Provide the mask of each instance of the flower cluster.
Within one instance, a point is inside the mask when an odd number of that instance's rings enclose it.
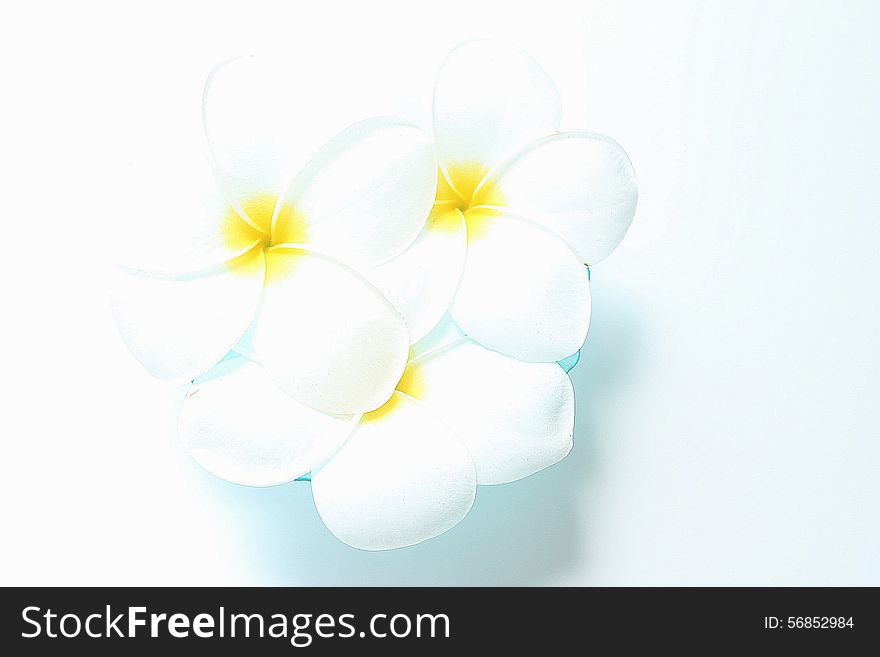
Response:
[[[179,432],[185,448],[206,470],[239,485],[268,486],[309,477],[318,513],[332,533],[347,544],[370,551],[412,545],[450,529],[470,511],[478,484],[499,484],[522,478],[562,460],[572,447],[575,402],[571,380],[558,361],[577,353],[586,339],[591,308],[588,268],[613,251],[632,222],[637,200],[636,176],[624,151],[609,138],[583,132],[557,132],[562,106],[552,80],[531,58],[517,49],[491,41],[472,41],[453,49],[439,72],[434,90],[432,135],[399,118],[371,118],[348,127],[321,148],[299,172],[287,170],[292,144],[282,124],[269,148],[245,148],[253,121],[241,86],[254,75],[258,60],[235,59],[212,72],[204,94],[204,121],[218,190],[199,215],[177,217],[188,228],[162,238],[169,248],[148,264],[120,266],[111,302],[127,347],[153,376],[191,385],[180,413]]]

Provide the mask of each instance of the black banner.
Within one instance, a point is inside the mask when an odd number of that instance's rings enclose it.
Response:
[[[880,605],[876,588],[616,588],[562,589],[510,588],[478,589],[456,588],[209,588],[187,589],[151,588],[4,588],[0,620],[3,654],[62,654],[79,648],[91,655],[119,655],[134,647],[161,650],[163,655],[188,654],[195,648],[234,654],[334,654],[366,648],[400,654],[446,654],[453,649],[485,647],[495,650],[530,651],[573,647],[584,653],[612,645],[616,649],[651,647],[714,651],[719,648],[820,648],[835,651],[878,646]]]

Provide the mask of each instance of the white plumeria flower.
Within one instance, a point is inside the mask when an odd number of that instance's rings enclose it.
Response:
[[[330,143],[289,183],[292,143],[283,121],[253,121],[254,73],[241,60],[218,70],[206,90],[205,121],[225,199],[200,223],[195,240],[181,241],[184,264],[173,258],[151,272],[123,270],[114,305],[125,340],[149,370],[164,378],[195,379],[181,410],[178,429],[186,449],[207,470],[239,485],[268,486],[311,475],[315,505],[328,528],[344,542],[362,549],[386,549],[416,544],[455,526],[470,510],[478,484],[509,483],[562,460],[572,447],[574,397],[570,379],[556,362],[529,362],[490,350],[453,328],[454,335],[445,337],[441,326],[406,355],[408,344],[426,335],[446,311],[477,233],[470,210],[451,203],[444,185],[436,203],[437,167],[429,141],[409,125],[377,119],[351,127]],[[410,333],[388,303],[364,278],[387,292],[407,321]],[[559,278],[547,278],[547,286],[559,285]]]
[[[255,59],[240,59],[221,66],[209,78],[204,97],[204,121],[219,189],[200,210],[167,207],[179,224],[159,239],[174,254],[153,265],[120,269],[111,303],[124,341],[149,372],[160,378],[182,382],[194,379],[222,360],[247,332],[249,350],[283,391],[305,405],[332,414],[355,414],[376,409],[388,400],[405,369],[410,342],[405,321],[384,296],[355,271],[385,262],[403,252],[423,229],[436,191],[436,165],[429,138],[417,128],[396,119],[372,119],[351,126],[322,147],[298,173],[291,168],[297,149],[297,131],[291,128],[291,108],[279,97],[273,112],[262,112],[281,83],[265,77]],[[252,414],[266,414],[266,400],[248,408]],[[143,233],[156,232],[152,223],[145,223]]]
[[[416,337],[425,335],[451,305],[452,317],[467,334],[485,346],[523,360],[536,362],[560,360],[578,351],[586,338],[591,312],[589,277],[583,264],[592,265],[606,257],[622,239],[632,221],[637,203],[637,184],[632,165],[620,146],[607,137],[581,132],[556,132],[562,114],[559,96],[551,79],[526,53],[492,41],[474,41],[462,44],[450,53],[437,76],[433,101],[433,130],[440,171],[436,202],[426,228],[408,252],[366,274],[402,312]]]
[[[337,538],[356,548],[375,550],[408,546],[433,537],[455,526],[471,509],[478,484],[504,483],[527,476],[562,459],[572,448],[574,397],[571,381],[557,363],[527,363],[487,349],[465,336],[452,335],[424,352],[417,345],[392,397],[379,409],[365,415],[327,415],[300,403],[278,389],[261,366],[241,356],[229,358],[192,386],[181,411],[178,430],[188,451],[207,470],[229,481],[254,486],[267,486],[293,480],[310,472],[315,505],[324,523]]]

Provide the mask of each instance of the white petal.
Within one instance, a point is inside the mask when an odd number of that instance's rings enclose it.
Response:
[[[404,253],[390,261],[364,272],[365,277],[387,297],[403,316],[409,329],[411,342],[415,343],[427,335],[448,310],[462,274],[467,246],[466,226],[460,210],[454,208],[449,210],[436,209],[419,237]]]
[[[121,269],[116,274],[111,299],[112,309],[120,332],[129,349],[150,373],[158,378],[180,382],[191,380],[221,360],[244,333],[254,317],[263,287],[265,261],[260,251],[245,256],[246,264],[236,260],[236,266],[222,266],[209,273],[187,278],[155,278]]]
[[[251,246],[252,240],[247,239],[246,227],[222,194],[203,151],[181,145],[160,169],[137,173],[141,188],[131,191],[132,196],[117,213],[117,225],[113,228],[117,238],[115,246],[118,262],[126,267],[165,276],[199,273],[212,269],[240,255]],[[245,230],[235,231],[236,226],[244,226]]]
[[[404,321],[387,300],[358,274],[327,257],[298,249],[270,250],[268,257],[267,283],[261,310],[253,335],[253,345],[257,358],[281,387],[298,400],[324,412],[336,414],[355,414],[378,408],[389,398],[405,367],[409,344],[408,333]]]
[[[255,57],[243,57],[226,62],[216,67],[208,77],[204,92],[203,109],[206,133],[219,178],[232,203],[237,205],[255,195],[278,191],[286,182],[285,177],[292,175],[290,158],[296,149],[293,118],[290,114],[292,106],[275,100],[273,92],[279,85],[277,72]]]
[[[504,157],[533,140],[551,133],[557,129],[561,114],[561,102],[553,81],[529,55],[513,47],[491,40],[465,42],[450,53],[438,74],[434,91],[433,107],[435,139],[440,159],[446,165],[481,164],[484,168],[496,164]]]
[[[276,195],[288,185],[308,155],[314,152],[308,137],[308,126],[303,125],[298,109],[303,102],[302,90],[291,83],[292,70],[279,62],[253,57],[241,57],[219,65],[209,75],[204,92],[203,108],[205,128],[217,174],[231,204],[242,212],[241,204],[259,195],[272,194]]]
[[[317,509],[324,523],[337,538],[354,547],[367,550],[391,549],[415,544],[443,533],[459,522],[471,508],[475,496],[476,476],[472,459],[461,442],[451,430],[416,402],[396,392],[387,408],[364,418],[350,439],[324,467],[312,475],[312,490]]]
[[[306,222],[305,237],[309,248],[325,253],[353,266],[372,266],[386,261],[401,253],[415,240],[424,226],[433,205],[437,181],[437,167],[428,135],[419,129],[395,119],[377,118],[358,123],[345,130],[323,147],[298,176],[284,196],[286,202]]]
[[[513,157],[492,174],[492,181],[483,203],[504,206],[547,227],[566,240],[579,255],[583,262],[591,265],[604,259],[623,238],[633,219],[638,199],[637,182],[631,162],[620,146],[610,138],[586,133],[572,132],[559,134],[536,142]]]
[[[580,349],[586,337],[590,319],[591,303],[588,274],[575,253],[559,238],[526,221],[505,212],[471,211],[468,216],[469,243],[465,269],[452,309],[452,316],[463,331],[487,347],[525,361],[546,362],[562,359]]]
[[[451,314],[447,312],[440,320],[430,333],[410,347],[410,359],[411,360],[429,351],[452,342],[465,335],[452,318]]]
[[[245,202],[255,196],[282,193],[314,154],[341,129],[367,116],[381,115],[395,109],[377,84],[370,82],[364,65],[336,53],[321,59],[319,65],[303,57],[304,49],[284,44],[275,56],[241,57],[217,66],[210,74],[204,92],[204,124],[218,174],[233,205]],[[344,89],[359,102],[338,102],[339,89]]]
[[[222,362],[194,384],[183,404],[179,418],[178,427],[183,444],[196,461],[211,473],[234,483],[255,486],[270,486],[293,480],[319,466],[339,448],[352,432],[360,416],[334,416],[325,414],[299,403],[279,389],[260,366],[242,357],[236,357]]]
[[[468,338],[463,338],[413,360],[399,389],[424,403],[452,428],[465,444],[475,461],[479,484],[495,484],[509,482],[529,475],[561,460],[571,451],[575,408],[573,387],[564,370],[557,363],[526,363],[484,348]]]

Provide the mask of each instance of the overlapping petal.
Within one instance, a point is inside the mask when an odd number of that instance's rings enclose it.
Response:
[[[387,297],[403,316],[407,324],[412,344],[419,341],[429,333],[448,310],[462,274],[467,246],[467,232],[463,216],[457,208],[439,208],[435,209],[421,234],[408,250],[398,257],[382,265],[365,271],[364,275]]]
[[[429,351],[438,347],[443,346],[465,335],[465,334],[455,322],[450,313],[447,312],[427,335],[411,346],[410,359],[416,358],[421,355]]]
[[[504,211],[472,211],[468,218],[469,241],[465,268],[451,311],[456,322],[465,332],[483,345],[524,361],[545,362],[560,360],[579,350],[586,337],[590,319],[591,303],[588,274],[575,253],[558,237],[523,219]]]
[[[589,277],[582,263],[594,264],[609,254],[627,231],[637,204],[636,176],[624,151],[610,139],[581,132],[556,134],[562,107],[553,82],[527,54],[495,41],[471,41],[451,51],[437,77],[433,102],[434,143],[419,129],[396,119],[380,118],[353,124],[319,149],[291,112],[302,98],[281,71],[252,58],[234,60],[213,71],[204,92],[204,120],[212,166],[223,190],[201,208],[165,203],[189,228],[164,241],[174,245],[157,265],[121,270],[113,298],[114,313],[126,343],[150,372],[164,379],[196,379],[180,413],[179,429],[185,447],[205,469],[231,482],[258,486],[276,485],[311,472],[314,501],[324,523],[340,540],[367,551],[403,547],[434,537],[458,523],[472,506],[477,484],[498,484],[522,478],[560,461],[572,448],[575,397],[569,377],[556,361],[578,352],[587,335],[591,307]],[[439,195],[436,152],[441,170]]]
[[[116,245],[116,260],[126,268],[165,277],[181,276],[207,272],[242,254],[252,244],[229,234],[229,219],[235,217],[235,212],[219,189],[204,152],[204,144],[200,140],[197,146],[182,144],[172,157],[167,158],[160,170],[150,171],[149,189],[138,195],[133,195],[124,206],[117,208],[118,234],[122,237]]]
[[[243,204],[257,195],[269,193],[277,194],[288,185],[303,163],[303,157],[312,153],[305,128],[297,118],[296,111],[303,101],[299,90],[290,78],[291,72],[280,65],[255,57],[240,57],[219,65],[209,75],[204,92],[203,105],[204,124],[216,174],[230,203],[244,216]]]
[[[556,130],[561,116],[561,102],[553,81],[529,55],[509,45],[494,40],[477,40],[464,43],[452,50],[439,71],[434,90],[433,116],[436,147],[442,166],[477,164],[488,167],[529,142]]]
[[[412,545],[441,534],[457,524],[468,512],[473,504],[476,488],[476,475],[470,454],[453,431],[417,402],[397,391],[386,407],[363,419],[348,441],[325,466],[312,475],[312,488],[315,504],[324,523],[335,536],[347,544],[366,550],[382,550]]]
[[[526,363],[487,349],[468,338],[461,338],[412,360],[400,389],[423,403],[451,428],[464,443],[475,461],[479,484],[496,484],[509,482],[530,475],[559,461],[571,451],[574,419],[574,393],[570,378],[557,363]]]
[[[356,414],[376,409],[389,398],[405,367],[409,343],[408,331],[402,317],[381,294],[361,276],[328,257],[301,249],[272,249],[267,254],[267,281],[260,313],[253,334],[253,345],[257,358],[281,387],[296,399],[322,411],[333,414]]]
[[[181,439],[188,452],[208,471],[231,482],[254,486],[270,486],[290,481],[305,474],[320,465],[338,449],[351,433],[360,416],[333,416],[322,413],[300,403],[280,390],[260,366],[240,356],[223,361],[192,386],[182,407],[178,423]]]
[[[158,378],[178,382],[190,380],[206,371],[222,359],[245,332],[252,320],[259,303],[264,281],[265,263],[262,253],[254,252],[234,262],[233,266],[221,266],[207,273],[189,277],[159,278],[120,268],[116,273],[111,298],[111,306],[121,335],[132,353],[143,365],[147,371]]]
[[[618,144],[607,137],[581,132],[568,132],[547,137],[529,145],[494,171],[480,202],[491,205],[502,205],[543,225],[565,239],[578,254],[583,262],[591,265],[604,259],[622,240],[633,219],[638,199],[637,182],[630,160]]]
[[[437,184],[436,167],[429,136],[418,128],[392,118],[376,118],[360,122],[343,131],[321,149],[298,176],[283,196],[283,200],[305,224],[303,236],[310,248],[332,256],[354,267],[370,267],[387,261],[404,251],[419,235],[431,211]],[[278,225],[279,241],[284,241],[284,225]]]

